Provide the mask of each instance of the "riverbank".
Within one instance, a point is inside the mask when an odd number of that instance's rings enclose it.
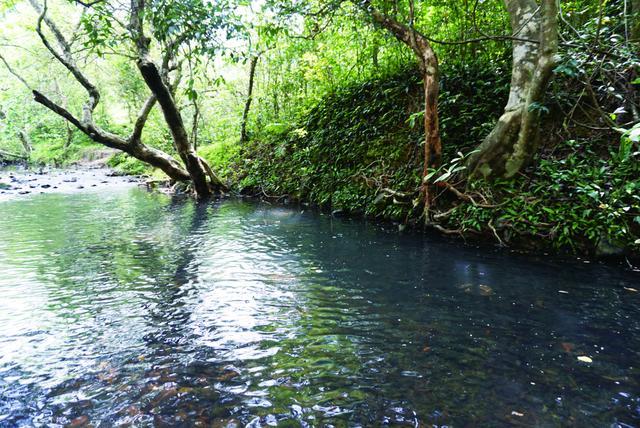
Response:
[[[74,194],[86,192],[98,192],[106,188],[111,189],[133,187],[143,187],[150,190],[172,195],[182,194],[180,190],[170,187],[159,181],[149,181],[137,176],[128,176],[107,168],[89,168],[85,166],[65,169],[27,169],[15,167],[0,169],[0,201],[40,194]],[[268,197],[263,193],[250,195],[243,195],[243,197],[268,203],[274,206],[297,207],[303,211],[312,210],[335,218],[366,219],[373,222],[385,230],[394,230],[402,234],[426,234],[434,237],[441,236],[445,239],[485,251],[496,251],[507,256],[511,254],[519,254],[540,257],[554,256],[584,263],[603,261],[610,263],[618,263],[634,272],[640,270],[640,258],[633,254],[622,254],[603,257],[590,254],[575,254],[555,251],[547,246],[523,245],[520,241],[508,246],[497,241],[494,236],[478,233],[468,235],[445,233],[435,227],[425,227],[421,224],[400,222],[388,219],[340,210],[332,210],[325,206],[304,202],[289,196],[279,197]]]
[[[440,108],[442,119],[444,166],[430,178],[434,185],[430,227],[465,240],[479,240],[529,252],[579,255],[593,257],[640,258],[640,153],[633,142],[610,130],[590,130],[570,122],[560,122],[562,105],[553,100],[549,101],[541,148],[532,165],[513,178],[465,182],[465,159],[490,131],[501,112],[507,95],[508,73],[471,69],[451,70],[443,75]],[[287,198],[316,205],[329,212],[395,222],[406,227],[423,228],[423,204],[419,191],[422,179],[422,131],[420,127],[421,81],[414,71],[404,71],[339,90],[317,103],[290,125],[265,128],[248,143],[233,160],[227,161],[213,152],[207,159],[221,176],[234,183],[240,191],[270,197]],[[473,86],[477,79],[493,83],[489,85]],[[558,85],[570,86],[570,82],[562,81]]]

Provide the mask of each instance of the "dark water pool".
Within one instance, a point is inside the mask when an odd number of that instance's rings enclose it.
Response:
[[[126,187],[80,194],[39,195],[0,202],[0,426],[277,426],[621,426],[640,426],[640,292],[640,277],[619,267],[524,258],[422,236],[401,234],[359,221],[340,220],[296,209],[233,201],[200,205]]]

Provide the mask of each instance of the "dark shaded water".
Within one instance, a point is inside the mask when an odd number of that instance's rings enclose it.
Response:
[[[0,426],[44,426],[92,424],[96,426],[299,426],[561,426],[640,426],[640,299],[638,275],[610,266],[547,262],[465,247],[457,243],[389,231],[358,221],[338,220],[299,210],[233,201],[200,205],[138,190],[121,188],[74,195],[42,195],[0,202]],[[577,357],[590,357],[592,362],[580,362]]]

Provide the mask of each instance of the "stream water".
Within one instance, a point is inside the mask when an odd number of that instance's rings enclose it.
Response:
[[[361,221],[337,219],[301,209],[230,200],[201,205],[128,186],[116,186],[66,194],[29,195],[0,202],[0,426],[266,426],[640,426],[640,291],[640,275],[618,267],[519,256],[412,233],[402,233]]]

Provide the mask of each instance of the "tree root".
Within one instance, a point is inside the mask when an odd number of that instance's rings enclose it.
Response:
[[[501,246],[505,247],[506,245],[502,239],[500,237],[492,223],[492,219],[488,222],[488,226],[490,230],[491,230]]]
[[[209,164],[201,157],[197,155],[198,161],[202,167],[206,172],[214,189],[226,192],[230,189],[221,181],[213,171]]]
[[[459,198],[465,201],[469,202],[473,205],[477,207],[484,208],[495,208],[500,206],[502,204],[488,204],[486,198],[482,195],[478,193],[479,197],[483,199],[484,203],[478,203],[473,197],[466,193],[460,191],[448,182],[444,183],[446,189],[447,189],[453,193]]]
[[[430,223],[427,225],[442,233],[449,235],[455,235],[455,234],[459,235],[463,237],[465,232],[461,229],[448,229],[438,224],[432,223]]]

